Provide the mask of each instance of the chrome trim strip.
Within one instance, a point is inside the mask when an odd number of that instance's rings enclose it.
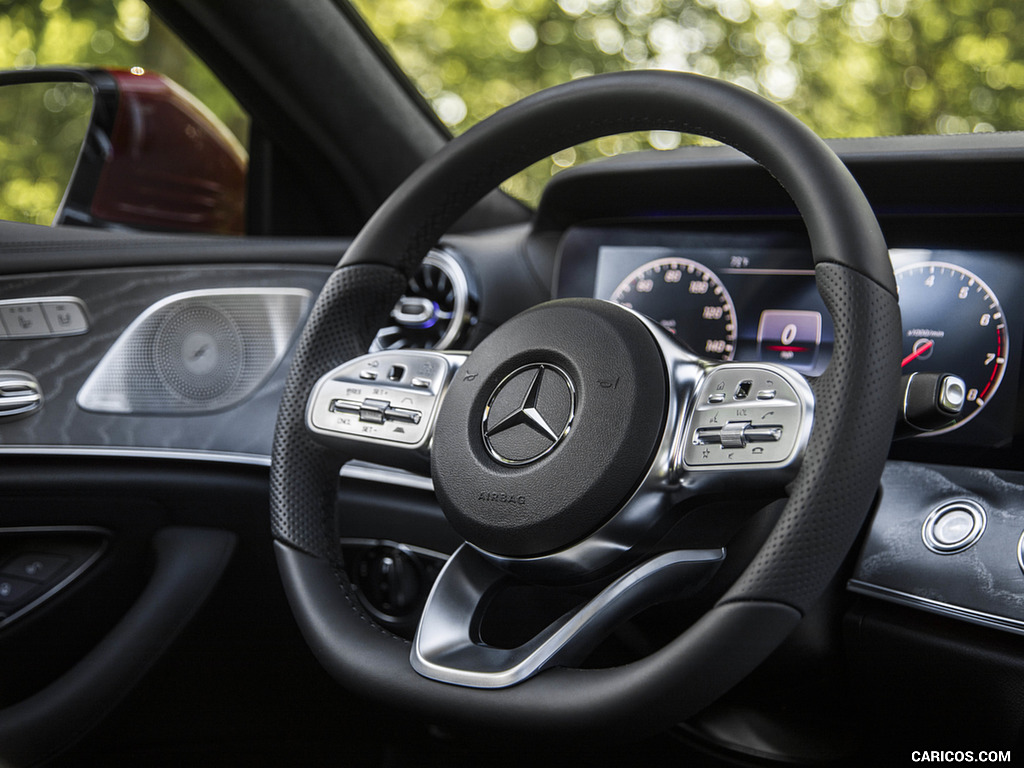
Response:
[[[0,371],[0,420],[12,420],[25,417],[42,409],[44,402],[44,397],[41,386],[36,378],[27,372],[15,370]]]
[[[1023,574],[1024,572],[1024,532],[1022,532],[1017,545],[1017,562]]]
[[[84,307],[84,301],[77,297],[66,295],[57,295],[53,296],[45,295],[47,296],[30,297],[14,299],[8,299],[0,300],[0,307],[6,306],[26,304],[36,304],[44,302],[63,303],[75,303]],[[21,337],[25,339],[30,337]]]
[[[73,456],[103,458],[132,458],[195,461],[210,461],[224,463],[269,467],[271,462],[269,456],[254,454],[191,450],[130,448],[114,448],[79,446],[46,446],[0,445],[0,455],[53,456]],[[395,468],[354,460],[344,465],[339,472],[340,477],[394,485],[433,492],[433,484],[431,478]]]
[[[179,449],[102,447],[98,446],[46,446],[2,445],[0,449],[0,455],[7,454],[39,456],[72,456],[106,458],[131,458],[205,461],[262,466],[270,467],[270,457],[261,455],[225,452]]]
[[[436,580],[425,605],[410,654],[410,663],[415,671],[426,678],[467,687],[489,689],[509,687],[525,680],[550,666],[576,664],[616,625],[643,608],[669,599],[685,597],[708,581],[725,558],[725,549],[675,551],[661,554],[625,573],[588,601],[554,621],[530,640],[515,649],[504,649],[484,644],[477,639],[474,624],[493,587],[507,577],[505,572],[491,565],[464,544],[448,561]]]
[[[912,372],[909,377],[904,391],[899,418],[904,422],[919,432],[924,431],[919,429],[909,421],[906,417],[908,410],[908,399],[911,386],[914,379],[918,374],[918,372]]]
[[[851,578],[847,584],[847,589],[856,593],[885,600],[893,603],[923,610],[939,615],[1017,634],[1024,635],[1024,620],[996,615],[935,600],[872,584]]]
[[[445,563],[452,555],[414,545],[402,543],[387,539],[359,538],[340,537],[339,541],[341,546],[370,548],[377,547],[390,547],[411,554],[436,559]]]
[[[434,493],[434,487],[431,478],[396,468],[354,460],[345,464],[341,469],[340,476],[346,478],[395,485]]]

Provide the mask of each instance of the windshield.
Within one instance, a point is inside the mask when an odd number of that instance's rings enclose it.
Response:
[[[784,106],[824,137],[981,132],[1024,128],[1024,24],[1015,0],[560,0],[353,0],[355,6],[452,132],[459,133],[490,114],[544,87],[592,74],[633,68],[656,68],[687,71],[723,78],[755,91]],[[509,182],[508,190],[522,199],[535,200],[545,178],[590,156],[610,155],[641,148],[670,149],[690,140],[667,131],[604,139],[562,152]]]

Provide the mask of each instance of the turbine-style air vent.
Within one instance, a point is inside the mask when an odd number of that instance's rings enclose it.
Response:
[[[450,348],[461,340],[466,329],[472,322],[467,278],[461,267],[450,254],[432,249],[410,280],[406,294],[397,302],[391,313],[391,324],[380,330],[371,346],[371,351],[406,348],[439,349]]]

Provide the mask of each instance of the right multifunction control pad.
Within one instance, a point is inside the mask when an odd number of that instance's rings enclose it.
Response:
[[[728,364],[710,370],[698,391],[697,400],[684,433],[682,455],[684,468],[698,469],[748,465],[786,467],[797,462],[809,435],[813,396],[805,380],[797,374],[777,367]]]

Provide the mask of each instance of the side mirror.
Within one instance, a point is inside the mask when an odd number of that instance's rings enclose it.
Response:
[[[24,177],[31,184],[33,174],[46,171],[56,179],[68,178],[67,165],[73,164],[64,194],[53,222],[105,228],[129,228],[200,233],[237,234],[244,233],[247,153],[221,121],[176,83],[161,75],[136,68],[124,70],[45,69],[0,73],[0,106],[8,99],[15,100],[16,112],[0,109],[0,114],[18,114],[16,126],[0,117],[0,146],[20,147],[15,156],[6,151],[3,164],[20,163],[18,167],[0,167],[4,179]]]

